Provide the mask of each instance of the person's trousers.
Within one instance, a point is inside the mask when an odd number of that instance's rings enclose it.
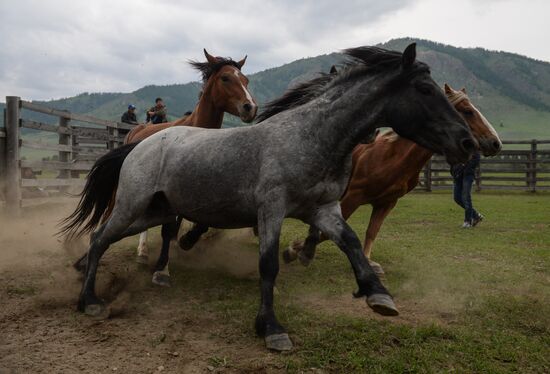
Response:
[[[454,201],[465,210],[465,221],[470,222],[480,214],[473,208],[471,196],[471,191],[474,180],[474,175],[470,174],[466,175],[461,175],[457,177],[453,178],[454,185],[453,189],[454,197]]]

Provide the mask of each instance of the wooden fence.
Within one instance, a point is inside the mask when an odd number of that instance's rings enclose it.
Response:
[[[476,190],[524,190],[533,192],[545,190],[550,190],[550,140],[534,140],[521,141],[503,141],[503,150],[495,157],[481,158],[480,166],[476,173]],[[428,191],[439,189],[452,189],[452,178],[449,172],[449,166],[443,156],[433,156],[431,160],[427,163],[420,175],[420,184],[418,188]]]
[[[4,112],[4,129],[0,128],[0,180],[8,214],[19,215],[22,202],[26,189],[41,189],[48,190],[48,196],[53,196],[57,192],[62,193],[72,187],[79,189],[84,185],[85,181],[81,174],[88,172],[97,158],[122,143],[124,135],[119,135],[118,129],[132,129],[131,125],[106,120],[46,107],[22,100],[18,97],[10,96],[6,98],[6,108]],[[58,156],[51,159],[35,160],[26,160],[21,157],[21,148],[56,152]],[[21,128],[37,131],[41,134],[50,133],[57,133],[57,141],[52,143],[40,140],[30,140],[21,134]],[[57,125],[22,118],[22,110],[26,110],[57,117]],[[43,174],[37,179],[35,174]],[[35,135],[32,139],[41,138]]]
[[[18,215],[26,191],[33,189],[46,189],[49,197],[65,193],[71,188],[78,190],[84,185],[85,181],[82,174],[88,172],[98,157],[122,143],[124,137],[118,134],[118,129],[132,129],[131,125],[106,120],[46,107],[22,100],[18,97],[6,97],[6,107],[4,115],[4,129],[0,128],[0,199],[3,194],[8,214]],[[484,189],[515,189],[533,191],[550,190],[550,140],[533,140],[531,141],[504,141],[504,148],[498,156],[482,159],[476,178],[476,187],[478,191]],[[449,174],[449,168],[442,156],[434,156],[427,164],[420,175],[420,184],[417,188],[428,191],[452,188],[452,179]],[[29,148],[57,152],[57,159],[27,160],[21,157],[21,148]],[[58,134],[55,143],[32,140],[21,134],[21,128]],[[22,109],[56,117],[58,123],[54,125],[33,120],[22,118]],[[41,173],[40,178],[34,176]]]

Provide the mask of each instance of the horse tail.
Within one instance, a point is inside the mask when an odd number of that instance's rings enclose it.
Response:
[[[131,143],[119,147],[112,150],[98,159],[94,164],[87,177],[87,181],[83,190],[80,194],[80,200],[74,212],[66,218],[60,222],[61,228],[57,234],[71,238],[78,237],[86,233],[92,232],[98,225],[101,221],[106,211],[113,202],[118,184],[120,172],[124,161],[129,154],[139,143]]]

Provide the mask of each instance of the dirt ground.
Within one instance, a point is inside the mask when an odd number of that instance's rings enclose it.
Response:
[[[20,220],[1,220],[0,229],[0,373],[54,372],[58,373],[99,372],[150,373],[154,372],[181,373],[226,372],[279,372],[284,370],[275,354],[266,351],[261,340],[253,336],[252,320],[248,336],[223,324],[208,311],[201,309],[200,302],[193,297],[171,289],[178,297],[167,297],[166,293],[150,284],[150,272],[132,261],[134,255],[130,251],[108,252],[102,261],[98,275],[98,293],[113,303],[110,319],[94,320],[77,312],[75,306],[80,287],[79,275],[71,268],[71,263],[86,248],[83,242],[66,248],[51,234],[55,232],[55,223],[69,208],[56,206],[33,211]],[[205,262],[206,254],[187,255],[197,267],[229,267],[232,258],[217,256],[214,262]],[[254,258],[238,269],[238,276],[256,277]],[[130,243],[136,242],[136,238],[129,238]]]

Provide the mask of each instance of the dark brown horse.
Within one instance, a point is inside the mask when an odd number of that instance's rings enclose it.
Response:
[[[373,206],[368,228],[366,233],[363,250],[374,270],[379,274],[384,274],[382,267],[370,259],[374,241],[385,219],[400,198],[415,188],[419,182],[419,174],[425,164],[432,157],[433,152],[409,140],[399,136],[392,130],[377,137],[373,143],[357,145],[353,152],[353,159],[352,174],[346,191],[341,200],[342,215],[346,220],[362,205],[369,204]],[[449,85],[445,84],[445,91],[447,98],[468,124],[474,136],[479,142],[481,150],[485,156],[495,155],[500,151],[502,144],[495,130],[487,120],[472,103],[466,94],[465,90],[455,91]],[[314,256],[315,246],[318,242],[314,234],[304,241],[295,241],[283,254],[283,258],[287,263],[299,258],[302,264],[308,265]],[[318,241],[323,241],[327,239],[322,233]]]
[[[248,78],[242,74],[241,69],[245,63],[246,57],[239,61],[235,61],[229,58],[211,56],[204,48],[204,52],[207,62],[190,61],[191,66],[201,72],[204,83],[199,101],[191,114],[182,117],[175,121],[161,124],[141,124],[133,128],[125,138],[125,144],[135,143],[145,139],[158,132],[174,126],[185,126],[217,129],[221,128],[225,112],[238,116],[244,122],[249,123],[253,121],[257,112],[257,103],[248,90]],[[143,231],[140,236],[137,252],[137,262],[148,264],[147,231]],[[169,286],[169,276],[168,265],[161,269],[157,268],[152,281],[158,285]],[[163,246],[169,246],[170,241],[177,233],[181,221],[177,221],[177,228],[172,227],[167,231],[163,226]],[[110,206],[105,215],[104,219],[110,216],[115,199],[114,195],[110,202]],[[85,256],[74,265],[79,269],[84,269]]]

